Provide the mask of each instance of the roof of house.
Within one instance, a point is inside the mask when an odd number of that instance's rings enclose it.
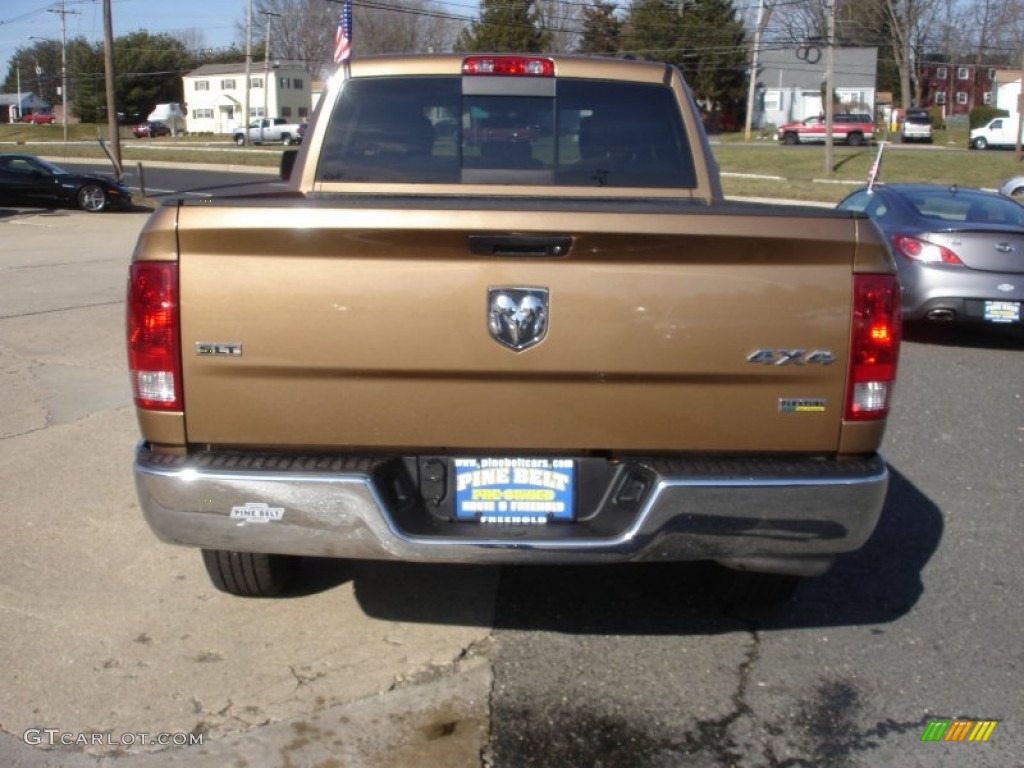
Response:
[[[823,46],[764,50],[760,54],[758,83],[768,88],[786,88],[819,89],[825,77],[827,57],[827,48]],[[877,48],[834,48],[834,88],[859,88],[872,89],[876,87],[877,67]]]
[[[197,77],[232,74],[245,75],[245,62],[237,62],[235,63],[227,63],[205,64],[189,72],[185,73],[184,77]],[[306,71],[298,64],[283,63],[272,67],[276,70],[284,69]],[[251,64],[251,76],[260,76],[264,71],[263,62]]]
[[[1021,82],[1021,70],[996,70],[994,80],[998,84],[1003,85],[1011,83],[1017,83]]]
[[[38,97],[33,93],[26,91],[20,94],[22,107],[37,108],[47,108],[51,106],[50,103]],[[19,103],[19,94],[0,93],[0,105],[14,105]]]

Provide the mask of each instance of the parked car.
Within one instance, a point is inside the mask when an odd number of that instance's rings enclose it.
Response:
[[[866,187],[853,192],[837,205],[839,209],[866,212],[882,230],[895,255],[901,287],[903,319],[908,321],[971,322],[1021,324],[1024,295],[1024,207],[1002,195],[980,190],[928,184],[876,184],[870,192]]]
[[[927,109],[907,109],[900,131],[900,138],[903,143],[908,143],[916,141],[921,141],[932,144],[933,138],[931,116]]]
[[[833,116],[832,135],[834,142],[844,142],[851,146],[859,146],[873,139],[874,121],[868,113],[838,113]],[[825,141],[827,136],[825,120],[821,115],[804,119],[801,123],[785,123],[777,130],[776,139],[782,143],[790,145],[801,143],[820,143]]]
[[[45,113],[32,113],[34,114],[25,115],[22,122],[30,124],[51,124],[55,122],[55,117],[53,114]]]
[[[991,148],[1011,148],[1016,145],[1018,130],[1024,138],[1024,127],[1019,127],[1020,123],[1017,117],[999,117],[992,120],[984,126],[971,130],[968,145],[970,149],[984,150]]]
[[[999,188],[999,192],[1004,195],[1024,203],[1024,176],[1015,176],[1004,181]]]
[[[159,121],[147,121],[132,127],[132,131],[136,138],[149,138],[161,136],[171,136],[171,130],[167,125]]]
[[[34,156],[21,154],[0,154],[0,203],[44,203],[73,206],[89,212],[98,212],[117,207],[128,207],[131,203],[131,192],[111,177],[90,173],[73,173]]]

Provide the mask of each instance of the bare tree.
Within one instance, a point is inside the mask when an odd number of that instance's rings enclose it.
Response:
[[[354,9],[354,34],[358,53],[405,53],[450,51],[464,23],[442,10],[441,6],[427,0],[362,0]]]
[[[972,0],[961,12],[957,18],[957,28],[961,30],[966,49],[961,52],[965,59],[973,63],[974,86],[986,65],[995,64],[1016,66],[1024,43],[1024,2],[1020,0]],[[973,108],[976,88],[968,89],[969,97],[969,107]]]
[[[584,3],[577,0],[538,0],[536,4],[539,12],[542,28],[548,35],[550,51],[556,53],[564,53],[576,51],[578,47],[580,38],[580,31],[583,25],[583,12],[588,6]]]
[[[430,0],[356,0],[353,10],[353,51],[356,56],[377,53],[449,51],[463,24]],[[257,12],[266,11],[280,16],[271,17],[271,56],[277,59],[301,62],[314,77],[325,77],[334,69],[333,46],[342,7],[341,3],[324,0],[256,0],[254,7]],[[263,51],[265,26],[257,23],[253,28],[254,51]],[[244,21],[239,27],[240,48],[244,48]]]

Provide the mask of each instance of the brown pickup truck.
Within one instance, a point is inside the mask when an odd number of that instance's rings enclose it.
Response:
[[[215,586],[238,595],[272,595],[286,590],[302,556],[463,563],[601,563],[690,560],[715,562],[724,598],[777,600],[791,593],[798,577],[822,574],[839,554],[859,549],[877,524],[889,480],[880,445],[894,381],[900,335],[898,289],[889,252],[868,218],[830,210],[726,202],[695,104],[678,70],[660,63],[551,56],[440,55],[359,59],[338,71],[318,109],[283,193],[171,203],[155,211],[136,244],[128,291],[129,364],[141,433],[134,470],[142,511],[158,537],[200,549]]]

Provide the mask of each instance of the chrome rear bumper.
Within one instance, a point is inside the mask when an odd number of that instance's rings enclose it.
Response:
[[[459,563],[580,563],[687,560],[713,560],[738,569],[814,576],[827,570],[837,554],[860,549],[874,529],[884,503],[889,473],[879,454],[856,461],[731,459],[634,459],[607,467],[608,484],[593,510],[582,511],[577,522],[540,525],[499,525],[448,521],[432,514],[403,474],[402,460],[324,456],[295,457],[264,454],[203,453],[185,457],[154,453],[141,443],[137,450],[134,472],[141,507],[151,528],[164,541],[201,548],[325,557]],[[624,490],[632,480],[644,489],[634,495]]]

